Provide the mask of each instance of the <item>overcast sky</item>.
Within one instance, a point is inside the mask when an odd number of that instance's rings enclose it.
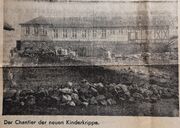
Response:
[[[168,12],[171,14],[176,14],[177,10],[177,3],[173,2],[174,3],[161,2],[163,3],[156,3],[152,2],[146,3],[128,3],[130,2],[124,3],[111,3],[107,2],[103,3],[99,2],[100,3],[79,3],[81,2],[75,3],[58,3],[38,2],[7,2],[10,0],[6,0],[5,3],[5,20],[8,20],[9,22],[13,22],[14,25],[18,22],[24,22],[35,17],[40,16],[56,16],[61,17],[66,16],[64,17],[79,16],[90,16],[94,15],[99,16],[121,16],[123,13],[128,12],[134,12],[148,10],[149,12],[151,11],[164,12]]]

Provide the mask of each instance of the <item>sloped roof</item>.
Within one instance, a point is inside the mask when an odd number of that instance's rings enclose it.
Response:
[[[41,17],[38,17],[27,22],[20,24],[23,25],[48,25],[64,27],[95,27],[99,26],[97,27],[113,26],[121,25],[123,24],[117,23],[116,23],[106,19],[107,18],[89,18],[85,17],[79,18],[79,17],[63,18],[46,17],[39,16]]]
[[[133,17],[127,18],[115,17],[111,18],[105,17],[71,17],[66,18],[48,17],[44,17],[40,16],[40,17],[35,18],[31,20],[21,24],[19,25],[48,25],[62,27],[110,27],[127,26],[137,26],[139,21],[140,23],[141,21],[141,25],[146,26],[148,26],[152,24],[153,23],[154,25],[153,21],[148,21],[148,18],[141,19],[140,21],[136,19],[138,18]],[[166,23],[162,23],[158,25],[167,25]]]

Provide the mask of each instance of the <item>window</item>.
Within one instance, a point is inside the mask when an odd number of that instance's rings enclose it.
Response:
[[[109,31],[111,32],[110,33],[111,35],[115,35],[115,30],[113,29]]]
[[[120,31],[121,34],[123,34],[123,28],[121,28]]]
[[[63,29],[63,38],[67,38],[67,29]]]
[[[102,38],[106,38],[106,29],[102,29]]]
[[[38,27],[34,27],[34,35],[38,36],[37,35],[39,34],[38,29]]]
[[[54,38],[58,38],[58,29],[54,29]]]
[[[96,38],[97,34],[97,30],[93,30],[93,38]]]
[[[87,30],[83,30],[82,33],[82,38],[86,38],[87,36]]]
[[[30,34],[30,27],[28,25],[25,29],[25,34],[28,35]]]
[[[42,35],[47,35],[47,29],[44,27],[42,27]]]
[[[136,33],[131,32],[129,33],[130,35],[130,40],[135,40],[136,38]]]
[[[74,29],[72,31],[72,38],[77,38],[77,31],[78,30]]]
[[[123,34],[123,29],[121,28],[119,28],[119,34]]]

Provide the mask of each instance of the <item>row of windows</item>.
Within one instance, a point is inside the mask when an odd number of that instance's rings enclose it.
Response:
[[[33,30],[33,35],[37,36],[40,35],[45,35],[43,36],[47,35],[47,29],[43,27],[34,27]],[[120,31],[114,30],[113,29],[109,31],[108,34],[109,36],[109,34],[114,35],[119,34],[123,34],[124,31],[122,29],[118,30]],[[86,29],[81,32],[81,36],[82,38],[86,38],[89,37],[90,33],[90,31]],[[168,31],[166,30],[161,30],[159,33],[159,30],[156,30],[157,34],[154,34],[159,38],[161,34],[160,32],[163,31],[165,31],[162,33],[166,38],[168,34]],[[107,30],[105,29],[101,29],[100,32],[101,38],[106,38],[107,36]],[[71,34],[72,32],[71,37],[75,39],[77,38],[77,33],[78,33],[77,29],[72,29]],[[58,29],[53,29],[53,36],[54,38],[58,38],[60,36],[59,33]],[[68,29],[63,29],[63,33],[62,34],[63,38],[68,38]],[[98,30],[94,29],[92,32],[93,39],[97,37],[99,33],[98,34]],[[31,33],[30,28],[31,27],[26,27],[25,32],[26,35],[29,35]],[[141,34],[145,32],[146,35],[149,35],[153,31],[149,30],[145,30],[141,31]],[[140,33],[138,31],[134,31],[136,34],[137,32]],[[135,36],[130,37],[133,38],[135,38]]]
[[[110,30],[109,30],[104,29],[100,30],[100,33],[102,38],[106,38],[108,34],[109,35],[110,35],[125,34],[123,33],[127,34],[127,32],[137,32],[149,34],[153,32],[152,30],[140,30],[142,31],[136,30],[131,30],[133,31],[129,30],[121,30],[123,29],[117,30],[112,30],[114,29]],[[90,31],[86,29],[82,31],[81,34],[82,38],[86,38],[90,35]],[[68,37],[68,33],[70,33],[67,29],[63,29],[63,38],[67,38]],[[77,33],[79,32],[75,29],[72,29],[71,34],[72,32],[72,37],[75,38],[77,38]],[[58,29],[54,29],[54,38],[58,38],[60,36],[58,35],[59,33]],[[99,33],[98,30],[93,30],[92,32],[92,36],[95,37],[97,37]],[[165,30],[161,30],[163,31],[167,31],[167,29],[163,29]],[[156,31],[158,31],[157,29]]]
[[[141,39],[168,39],[169,37],[169,31],[167,30],[157,30],[159,31],[155,31],[154,33],[146,31],[139,33],[141,32],[137,33],[139,32],[130,32],[129,31],[128,36],[130,40]]]
[[[47,34],[47,29],[46,29],[43,27],[34,27],[33,30],[33,35],[39,36],[38,35],[40,34],[46,36]],[[25,29],[25,34],[28,35],[31,33],[30,27],[27,26]]]
[[[82,38],[87,38],[90,34],[91,33],[87,30],[83,30],[81,33]],[[53,32],[54,38],[58,38],[59,36],[59,34],[58,29],[53,29]],[[107,34],[107,33],[106,29],[102,29],[101,32],[101,36],[102,38],[106,38]],[[71,31],[72,35],[72,38],[77,38],[77,33],[79,32],[75,29],[72,29],[72,33]],[[63,38],[67,38],[68,36],[68,30],[67,29],[63,29],[63,35],[62,33]],[[92,33],[92,35],[95,39],[98,35],[98,31],[97,30],[93,30]],[[115,35],[116,33],[116,31],[115,30],[111,30],[110,33],[111,35]],[[122,32],[121,30],[120,33]]]
[[[34,27],[33,30],[33,35],[47,35],[47,29],[43,27]],[[113,35],[117,34],[117,32],[123,34],[123,32],[127,31],[126,30],[120,29],[119,31],[115,30],[110,30],[110,34],[114,34]],[[25,28],[25,35],[27,35],[31,34],[31,31],[29,26],[28,26],[26,27]],[[87,37],[89,32],[88,30],[84,30],[82,33],[82,37],[85,38]],[[72,37],[76,38],[77,36],[77,31],[78,30],[74,29],[72,31]],[[67,31],[67,29],[63,29],[63,37],[67,38],[68,29]],[[106,29],[102,29],[102,37],[106,37]],[[96,37],[97,35],[97,30],[93,30],[93,37]],[[54,29],[54,31],[53,29],[54,33],[57,33],[58,33],[58,29]],[[58,36],[58,34],[55,35],[53,36],[57,38]]]

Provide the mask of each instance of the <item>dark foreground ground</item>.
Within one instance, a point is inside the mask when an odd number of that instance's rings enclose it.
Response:
[[[111,105],[103,105],[99,104],[95,105],[80,106],[54,105],[48,106],[44,105],[40,106],[36,105],[28,106],[20,106],[16,104],[11,104],[11,106],[5,102],[4,101],[3,108],[3,114],[6,115],[99,115],[134,116],[178,116],[179,108],[178,80],[178,65],[154,65],[152,66],[106,66],[102,67],[94,66],[83,66],[51,67],[42,67],[10,68],[6,67],[3,71],[4,71],[4,91],[10,89],[22,90],[26,89],[31,89],[35,90],[40,86],[44,88],[55,87],[60,87],[65,84],[69,81],[73,83],[78,83],[84,79],[85,79],[90,83],[101,83],[106,86],[107,85],[114,83],[115,85],[120,83],[126,85],[128,88],[133,85],[137,85],[139,89],[140,88],[144,88],[147,86],[156,85],[162,89],[174,90],[173,91],[164,96],[160,96],[160,98],[153,100],[153,102],[145,99],[132,101],[133,100],[118,100],[117,104]],[[5,95],[3,100],[5,101]]]
[[[4,115],[88,115],[113,116],[155,116],[170,117],[174,117],[179,116],[178,113],[179,112],[178,109],[177,99],[163,99],[156,103],[141,102],[133,103],[125,102],[119,105],[105,106],[89,105],[91,106],[85,107],[78,106],[74,107],[60,106],[59,108],[55,107],[37,107],[37,106],[26,108],[28,107],[20,107],[22,108],[15,107],[8,109],[8,110],[4,108]],[[4,107],[7,107],[5,104]]]

